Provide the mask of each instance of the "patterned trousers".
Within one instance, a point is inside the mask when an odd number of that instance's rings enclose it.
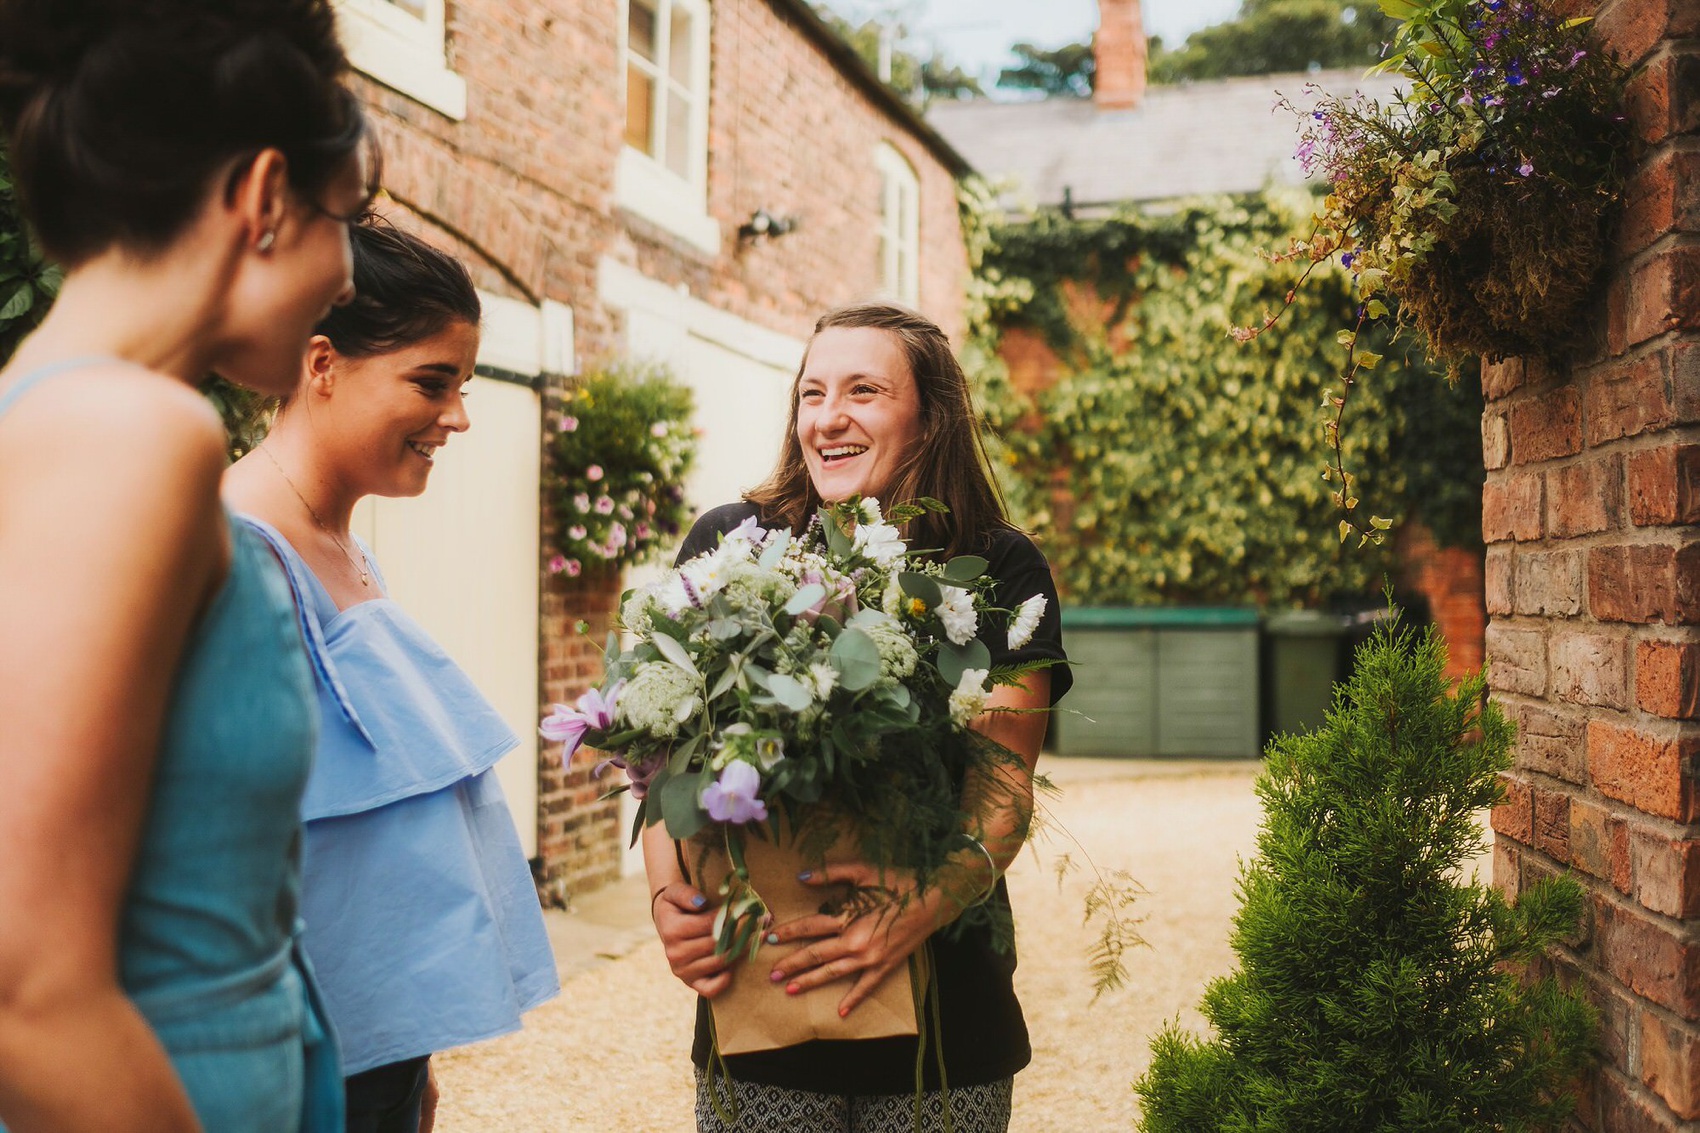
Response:
[[[813,1093],[733,1080],[731,1086],[736,1102],[736,1121],[729,1125],[718,1117],[708,1095],[708,1076],[700,1068],[696,1073],[696,1116],[698,1133],[916,1133],[913,1094],[858,1096]],[[948,1090],[950,1112],[955,1133],[1006,1133],[1010,1118],[1013,1080],[1008,1078],[988,1084]],[[920,1133],[943,1133],[943,1091],[924,1093]],[[723,1109],[727,1105],[725,1080],[715,1084]]]

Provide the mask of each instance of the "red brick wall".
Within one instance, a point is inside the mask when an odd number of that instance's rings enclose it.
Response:
[[[1430,616],[1448,647],[1447,677],[1456,681],[1474,673],[1483,666],[1486,613],[1484,605],[1484,555],[1479,548],[1440,547],[1429,530],[1417,521],[1402,526],[1395,546],[1401,581],[1406,589],[1421,595],[1428,604]]]
[[[486,291],[534,302],[548,297],[573,308],[579,360],[617,352],[623,340],[618,314],[597,299],[597,262],[606,255],[759,326],[802,339],[822,311],[876,293],[880,182],[872,154],[882,140],[906,154],[921,186],[921,307],[961,341],[966,270],[952,175],[938,157],[869,98],[791,23],[785,5],[767,0],[718,0],[713,4],[708,210],[722,230],[722,252],[713,257],[615,206],[614,183],[624,124],[624,69],[618,53],[618,0],[451,0],[448,6],[449,57],[468,87],[467,118],[459,123],[372,81],[357,79],[384,146],[389,207],[464,257]],[[615,804],[595,802],[602,789],[577,763],[569,770],[543,770],[539,844],[547,887],[560,896],[617,878],[621,840]],[[548,581],[544,588],[540,650],[543,704],[571,701],[600,674],[572,627],[584,619],[601,642],[619,589],[617,582]],[[758,208],[801,218],[799,231],[782,239],[740,246],[735,229]]]
[[[1513,894],[1528,880],[1568,867],[1588,886],[1588,911],[1580,940],[1554,958],[1561,973],[1583,984],[1601,1012],[1604,1063],[1590,1078],[1575,1128],[1633,1132],[1690,1128],[1700,1113],[1700,683],[1700,426],[1700,140],[1700,4],[1693,0],[1610,0],[1598,7],[1597,33],[1634,70],[1629,93],[1631,121],[1642,143],[1612,268],[1598,304],[1595,343],[1559,368],[1516,360],[1484,367],[1485,416],[1488,643],[1493,694],[1522,727],[1507,803],[1494,814],[1496,882]]]

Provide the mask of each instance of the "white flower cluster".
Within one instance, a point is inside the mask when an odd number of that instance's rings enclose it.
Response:
[[[889,679],[900,680],[907,678],[914,672],[919,656],[913,639],[900,623],[889,616],[876,621],[868,620],[859,627],[872,638],[880,654],[882,677]]]
[[[640,729],[658,737],[670,737],[702,707],[697,682],[688,672],[669,662],[655,661],[637,664],[616,705],[621,721],[630,727]]]
[[[1047,606],[1047,598],[1042,594],[1035,594],[1018,607],[1010,621],[1007,642],[1008,648],[1013,651],[1021,648],[1030,642],[1039,625]]]
[[[990,672],[984,669],[968,669],[963,672],[957,687],[952,692],[949,699],[949,710],[952,720],[959,726],[965,727],[984,710],[989,695],[985,686]]]
[[[942,586],[943,598],[936,612],[950,641],[957,645],[965,645],[976,636],[978,626],[978,616],[974,606],[973,595],[968,589],[951,586]]]

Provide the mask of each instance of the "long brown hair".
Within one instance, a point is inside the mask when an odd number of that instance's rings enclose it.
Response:
[[[948,513],[924,515],[911,523],[906,535],[914,547],[955,555],[984,549],[993,533],[1014,529],[990,470],[968,382],[941,328],[922,315],[894,303],[872,302],[836,308],[819,318],[813,335],[832,328],[869,328],[887,331],[898,338],[915,381],[920,403],[920,437],[903,459],[880,501],[887,506],[926,496],[948,505]],[[767,479],[743,497],[759,507],[764,517],[799,531],[823,502],[808,473],[797,431],[798,387],[807,364],[807,351],[792,390],[786,431],[777,465]]]

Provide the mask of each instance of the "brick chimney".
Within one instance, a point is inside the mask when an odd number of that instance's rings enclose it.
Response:
[[[1099,110],[1132,109],[1141,102],[1146,89],[1147,39],[1144,32],[1140,0],[1099,0],[1100,24],[1093,41],[1095,60],[1095,83],[1094,100]]]

